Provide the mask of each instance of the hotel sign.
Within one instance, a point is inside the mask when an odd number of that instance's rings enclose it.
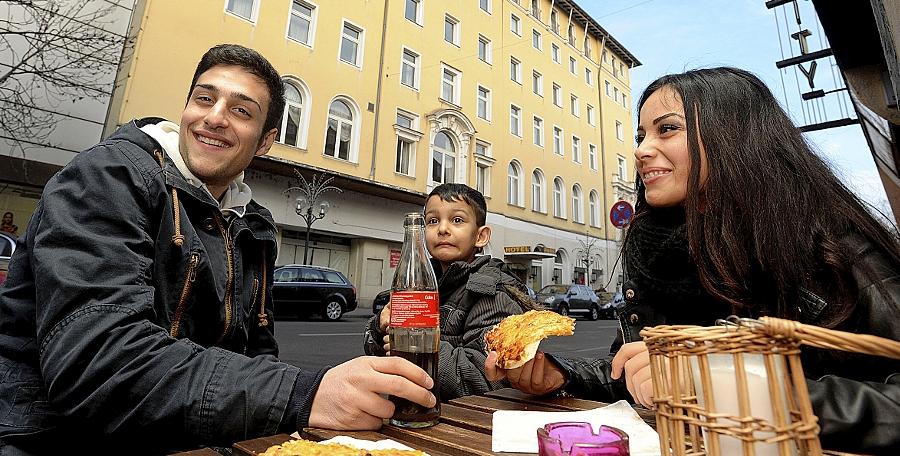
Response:
[[[533,247],[527,245],[519,246],[508,246],[504,247],[504,253],[510,254],[511,253],[529,253],[533,252],[549,254],[554,255],[556,254],[556,249],[546,247],[542,244],[538,244]]]

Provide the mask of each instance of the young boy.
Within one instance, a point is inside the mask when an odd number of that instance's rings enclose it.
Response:
[[[491,382],[486,379],[483,368],[486,357],[484,334],[507,316],[535,308],[537,304],[528,297],[527,289],[508,269],[503,261],[489,256],[475,256],[490,241],[491,229],[486,224],[486,204],[482,193],[463,184],[441,184],[428,195],[425,207],[426,245],[439,282],[441,340],[439,358],[439,369],[442,401],[466,395],[479,394],[504,386],[499,382]],[[390,349],[387,333],[390,316],[390,304],[369,320],[364,347],[367,354],[384,356]]]

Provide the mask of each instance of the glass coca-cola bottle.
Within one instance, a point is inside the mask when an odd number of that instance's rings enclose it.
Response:
[[[430,409],[397,396],[390,396],[390,400],[395,404],[395,411],[390,421],[395,426],[419,428],[437,424],[440,414],[440,395],[438,362],[440,339],[439,316],[439,301],[437,280],[425,249],[425,230],[423,214],[411,213],[406,215],[404,222],[405,235],[400,258],[393,278],[390,301],[390,355],[404,358],[425,370],[434,381],[432,392],[437,399],[436,405]]]

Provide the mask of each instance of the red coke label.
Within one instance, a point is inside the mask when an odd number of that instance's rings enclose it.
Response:
[[[390,327],[418,328],[439,327],[439,296],[437,291],[399,291],[391,293],[390,302]]]

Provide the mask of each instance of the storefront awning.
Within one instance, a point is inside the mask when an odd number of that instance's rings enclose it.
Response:
[[[540,260],[548,258],[556,258],[556,249],[546,247],[541,244],[538,244],[533,247],[527,245],[521,246],[508,246],[504,247],[504,257],[507,259],[521,261]]]

